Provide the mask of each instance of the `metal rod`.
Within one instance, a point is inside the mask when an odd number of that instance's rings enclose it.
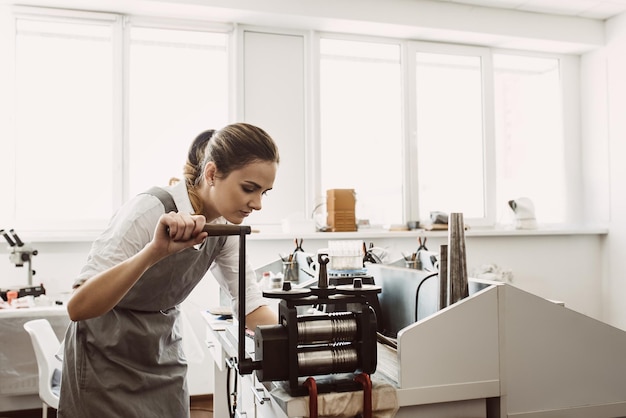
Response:
[[[449,305],[449,291],[448,268],[448,245],[446,244],[440,246],[439,273],[439,284],[440,288],[439,295],[439,309],[443,309]]]
[[[466,249],[465,245],[463,213],[451,213],[449,219],[448,267],[449,293],[449,306],[468,296],[469,295],[466,262]]]
[[[304,386],[308,389],[309,397],[309,418],[318,418],[318,391],[316,382],[313,377],[308,377],[304,383]]]
[[[362,418],[373,418],[372,395],[372,384],[371,379],[369,375],[365,373],[360,373],[353,379],[362,385],[363,389],[363,411]]]
[[[251,227],[246,225],[215,224],[206,224],[203,228],[203,232],[207,232],[211,236],[239,235],[251,234]],[[244,246],[245,247],[245,240],[243,240]],[[240,244],[242,242],[240,239]],[[245,255],[245,248],[244,252]]]
[[[239,267],[238,284],[239,288],[238,307],[238,369],[240,375],[252,373],[254,368],[252,359],[246,359],[245,346],[245,319],[246,315],[245,292],[246,286],[245,282],[246,274],[246,244],[245,235],[251,233],[251,227],[246,225],[214,224],[206,224],[202,230],[212,236],[239,235]]]
[[[240,229],[239,238],[239,293],[238,291],[239,299],[239,314],[238,333],[239,365],[239,371],[240,375],[244,375],[244,361],[246,357],[245,354],[245,262],[246,252],[245,231]]]

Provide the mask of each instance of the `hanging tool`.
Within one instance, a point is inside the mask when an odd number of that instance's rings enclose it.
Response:
[[[369,249],[366,248],[366,246],[365,242],[363,242],[364,262],[376,263],[381,264],[382,262],[381,258],[374,253],[374,244],[370,242]]]
[[[300,252],[304,252],[304,250],[302,246],[303,240],[302,238],[299,239],[295,238],[294,240],[295,246],[294,253],[300,251]]]

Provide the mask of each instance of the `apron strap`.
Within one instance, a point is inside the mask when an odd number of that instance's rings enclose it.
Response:
[[[165,207],[165,213],[168,213],[172,211],[178,212],[177,207],[171,194],[163,188],[155,186],[143,193],[145,194],[149,194],[154,196],[158,198]],[[218,240],[220,247],[223,247],[226,241],[227,236],[220,236]]]
[[[158,198],[165,207],[165,213],[173,212],[178,212],[177,207],[171,194],[162,188],[160,187],[153,187],[148,190],[143,194],[149,194],[154,196]]]

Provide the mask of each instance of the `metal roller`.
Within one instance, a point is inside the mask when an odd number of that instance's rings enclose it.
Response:
[[[317,348],[305,351],[298,352],[298,366],[300,374],[309,375],[318,375],[336,373],[342,373],[353,372],[359,366],[357,349],[352,346],[343,346],[341,347],[331,347]]]
[[[353,342],[357,339],[358,333],[358,323],[355,314],[350,312],[344,312],[340,313],[334,313],[323,316],[302,317],[298,319],[297,329],[298,331],[298,344],[315,344],[330,343]]]

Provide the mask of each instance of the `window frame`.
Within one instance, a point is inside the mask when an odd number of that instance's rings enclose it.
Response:
[[[454,55],[473,56],[480,58],[481,66],[482,119],[483,137],[483,183],[482,187],[484,196],[483,205],[485,217],[479,218],[465,218],[464,222],[473,226],[495,226],[495,206],[496,202],[495,189],[496,180],[494,115],[493,108],[494,103],[493,92],[493,68],[490,48],[486,47],[416,41],[409,41],[407,45],[407,85],[408,103],[407,118],[409,147],[406,151],[409,175],[408,179],[411,183],[408,193],[409,206],[408,212],[411,219],[420,219],[419,180],[417,158],[410,158],[418,154],[417,121],[417,95],[419,94],[416,90],[416,54],[420,52]]]
[[[123,55],[122,74],[123,86],[130,86],[131,47],[131,33],[133,27],[140,28],[204,32],[214,32],[228,34],[227,48],[229,73],[233,75],[234,62],[232,58],[234,26],[226,23],[206,22],[178,19],[170,19],[142,16],[123,15],[124,23],[123,39],[121,51]],[[122,139],[119,149],[121,154],[120,169],[120,187],[119,202],[116,202],[116,207],[120,206],[131,198],[130,183],[130,128],[130,88],[124,88],[121,106],[123,113]],[[228,91],[232,98],[236,78],[231,76],[228,81]],[[234,112],[234,104],[232,99],[228,105],[228,118],[232,121]]]
[[[563,126],[564,178],[567,183],[563,184],[567,210],[565,215],[566,219],[558,225],[583,225],[587,223],[593,223],[593,220],[585,219],[584,189],[582,153],[581,100],[581,78],[580,55],[498,48],[492,47],[490,55],[503,54],[542,58],[550,58],[559,60],[560,82],[560,90],[562,109],[561,122]],[[499,226],[495,222],[493,226]]]
[[[111,45],[113,52],[112,66],[113,80],[113,112],[111,145],[113,155],[111,171],[112,192],[110,214],[130,198],[129,193],[129,91],[126,87],[129,81],[130,69],[130,26],[142,27],[226,33],[229,38],[227,42],[229,74],[233,74],[234,62],[232,58],[234,25],[227,23],[217,23],[192,20],[129,15],[111,12],[96,12],[80,10],[54,9],[45,7],[12,5],[0,8],[0,20],[2,24],[0,46],[6,46],[2,51],[7,51],[8,64],[0,70],[0,87],[9,94],[0,99],[0,109],[7,108],[0,118],[0,135],[11,139],[0,144],[0,149],[7,155],[15,155],[16,149],[15,110],[16,90],[15,81],[17,21],[21,19],[29,19],[56,22],[79,22],[83,24],[111,25]],[[78,239],[91,236],[104,228],[109,218],[81,224],[80,229],[31,227],[18,219],[14,204],[8,204],[0,212],[1,218],[10,224],[0,225],[4,228],[14,228],[45,241],[58,241],[68,237]],[[0,167],[7,202],[15,202],[16,196],[15,183],[16,175],[15,158],[8,158]],[[232,100],[228,105],[228,119],[232,120],[234,112],[234,104]],[[234,91],[235,77],[230,76],[228,82],[228,92]],[[72,157],[68,155],[66,161],[59,162],[70,164]]]
[[[327,39],[386,44],[399,46],[400,56],[400,79],[402,95],[401,110],[401,123],[400,130],[404,135],[402,141],[403,153],[407,148],[407,116],[408,106],[406,61],[407,40],[396,38],[356,35],[344,33],[318,31],[314,33],[314,38],[312,50],[312,61],[314,65],[312,73],[313,79],[310,85],[314,87],[312,107],[315,111],[314,119],[311,125],[314,130],[309,137],[314,138],[314,143],[310,148],[313,153],[312,159],[314,166],[314,171],[306,174],[313,179],[308,183],[314,185],[313,193],[308,194],[315,197],[310,205],[313,211],[325,204],[326,198],[326,191],[322,189],[321,172],[322,174],[321,133],[320,87],[321,79],[320,65],[321,59],[320,44],[322,39]],[[410,211],[411,189],[408,183],[410,179],[409,170],[410,165],[406,151],[401,162],[403,175],[402,182],[402,208],[401,212],[403,216],[402,223],[410,219]],[[376,228],[385,227],[382,225],[371,225]]]
[[[16,79],[16,73],[17,63],[16,59],[17,23],[20,19],[27,20],[35,20],[58,23],[75,23],[111,26],[111,46],[112,50],[120,46],[122,22],[121,15],[116,13],[76,10],[56,9],[32,6],[13,5],[7,8],[7,22],[6,33],[9,50],[8,75],[6,79],[8,85],[6,101],[7,111],[7,118],[6,131],[0,130],[0,134],[5,134],[12,140],[4,142],[10,155],[15,156],[16,150],[16,123],[17,117],[15,104],[17,100]],[[122,120],[121,114],[116,114],[114,108],[120,104],[121,90],[121,82],[118,82],[122,69],[115,54],[112,60],[113,88],[112,110],[113,118],[111,128],[114,136],[111,143],[114,154],[121,138],[119,137]],[[17,197],[15,185],[17,172],[15,164],[15,158],[11,158],[5,174],[11,185],[6,188],[9,202],[14,202],[6,213],[14,227],[29,232],[29,227],[17,216],[15,203]],[[119,187],[120,171],[115,164],[115,154],[112,155],[114,164],[111,174],[112,197],[111,195],[112,211],[121,201],[114,191]],[[40,226],[34,231],[40,231],[46,237],[67,234],[66,228],[58,228],[44,229]],[[90,230],[100,228],[106,225],[106,219],[94,221],[84,221],[79,225]],[[81,230],[77,228],[70,233],[81,235]],[[69,220],[62,220],[62,225],[67,225]],[[68,156],[68,163],[72,158]]]
[[[482,227],[498,227],[496,216],[496,180],[493,66],[492,55],[497,53],[556,58],[560,61],[565,163],[565,190],[568,207],[566,224],[584,223],[581,135],[580,116],[580,57],[576,55],[433,42],[399,38],[356,35],[333,32],[298,30],[305,37],[305,117],[304,121],[305,143],[303,148],[306,158],[305,182],[306,196],[303,211],[309,217],[326,195],[321,189],[320,104],[319,90],[320,76],[320,39],[324,38],[396,44],[400,45],[403,89],[402,107],[403,119],[401,129],[404,134],[403,180],[403,221],[419,220],[419,206],[417,166],[417,147],[416,128],[415,55],[418,51],[480,56],[482,65],[483,115],[484,145],[483,150],[484,166],[485,218],[465,219],[468,225]],[[114,22],[113,42],[116,51],[114,67],[115,104],[122,111],[115,111],[113,146],[114,150],[112,211],[128,199],[128,91],[123,88],[129,78],[129,31],[125,29],[127,25],[162,28],[229,32],[229,62],[232,69],[229,84],[232,100],[228,105],[231,118],[241,115],[240,83],[242,78],[240,40],[237,25],[211,22],[126,15],[115,13],[54,9],[26,6],[8,6],[8,13],[0,13],[0,19],[12,25],[2,25],[0,44],[11,58],[15,56],[15,21],[21,17],[30,17],[67,20],[82,19]],[[13,134],[15,116],[13,104],[16,94],[13,80],[15,64],[0,69],[0,86],[8,93],[4,99],[0,98],[0,109],[6,108],[6,112],[0,112],[0,134],[9,138],[16,138]],[[15,200],[15,191],[10,182],[15,175],[14,158],[8,158],[0,167],[0,174],[7,183],[5,197],[10,202]],[[33,231],[45,238],[67,235],[67,231],[43,231]],[[15,153],[14,141],[7,141],[1,148],[11,156]],[[90,235],[102,225],[96,225],[89,231],[69,231],[71,236]],[[259,28],[268,33],[289,33],[289,29]],[[9,221],[15,221],[15,213],[6,210],[0,214],[9,214]]]

